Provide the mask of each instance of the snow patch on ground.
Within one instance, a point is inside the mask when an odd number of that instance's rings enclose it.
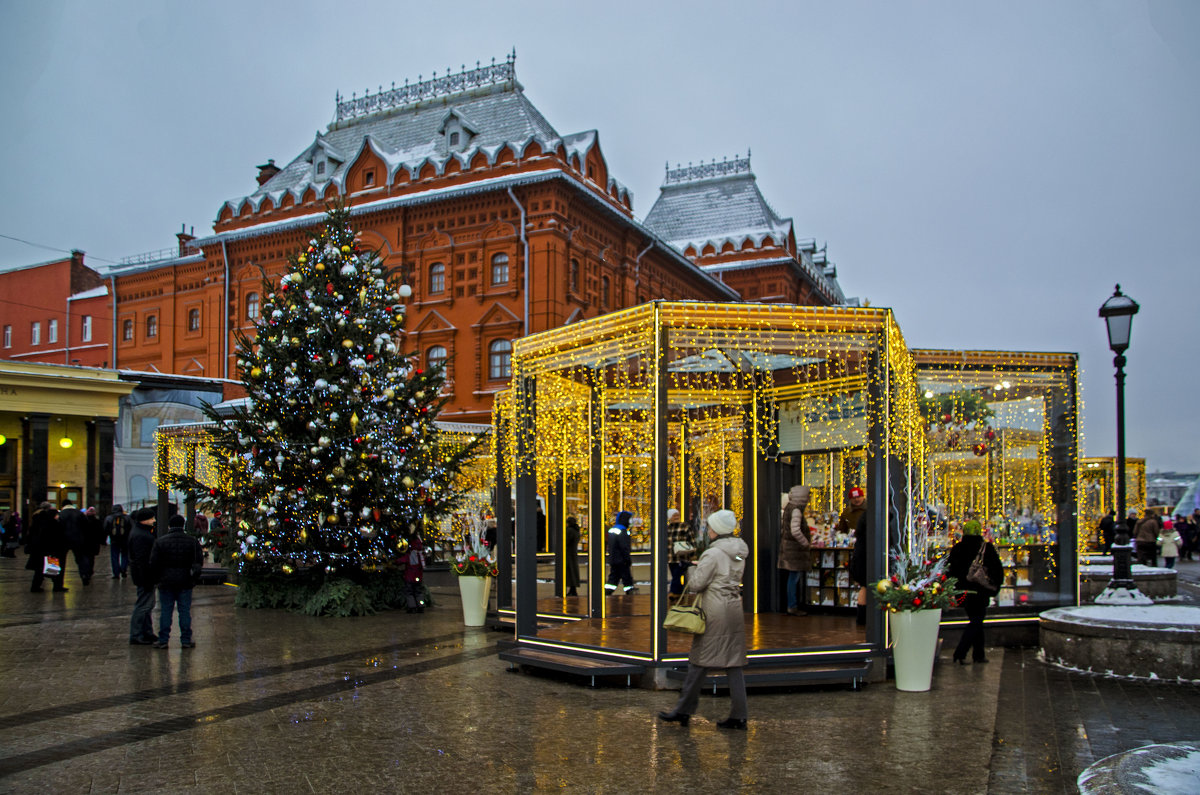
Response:
[[[1168,684],[1200,684],[1200,679],[1187,679],[1179,676],[1173,679],[1164,679],[1153,672],[1146,675],[1129,675],[1117,674],[1110,668],[1102,672],[1094,670],[1090,667],[1084,669],[1066,662],[1058,658],[1052,659],[1046,657],[1044,650],[1039,648],[1036,656],[1039,661],[1065,671],[1123,681],[1153,681]]]
[[[1200,750],[1193,749],[1184,756],[1159,760],[1143,769],[1141,773],[1152,792],[1159,793],[1194,793],[1200,790]]]

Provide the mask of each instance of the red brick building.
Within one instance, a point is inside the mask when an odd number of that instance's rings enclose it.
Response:
[[[413,289],[408,324],[411,348],[424,362],[446,358],[451,399],[442,417],[450,421],[489,422],[493,394],[507,386],[512,339],[657,298],[726,301],[742,298],[824,304],[843,300],[834,277],[812,245],[797,244],[790,220],[777,217],[758,191],[746,160],[668,171],[661,198],[643,224],[634,217],[630,192],[610,174],[597,130],[561,135],[525,97],[512,59],[336,103],[336,120],[282,168],[272,160],[259,167],[255,188],[219,207],[212,234],[197,239],[181,232],[178,247],[165,255],[130,259],[109,273],[115,289],[114,362],[121,368],[236,380],[235,329],[249,329],[263,306],[262,273],[277,276],[320,224],[330,201],[346,202],[365,245],[378,249],[386,266],[403,268]]]
[[[76,250],[67,258],[0,272],[0,334],[0,358],[16,361],[106,367],[111,365],[111,320],[113,316],[109,292],[102,275],[84,263],[84,252]]]

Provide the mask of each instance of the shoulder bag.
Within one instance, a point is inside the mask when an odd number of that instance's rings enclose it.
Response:
[[[682,599],[676,604],[669,608],[663,625],[665,629],[690,634],[703,634],[706,629],[706,617],[701,605],[701,595],[697,593],[689,604]]]
[[[970,582],[990,591],[997,590],[996,586],[992,583],[988,575],[984,561],[985,551],[987,546],[987,542],[982,543],[978,552],[971,564],[966,575],[966,579]]]

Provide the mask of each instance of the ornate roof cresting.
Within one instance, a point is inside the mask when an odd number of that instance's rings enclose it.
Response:
[[[436,71],[432,79],[409,84],[406,78],[405,85],[397,87],[394,83],[389,91],[381,88],[374,94],[366,93],[360,98],[353,94],[350,100],[343,99],[341,95],[337,94],[336,121],[339,122],[459,93],[472,89],[492,86],[515,81],[515,50],[500,63],[496,63],[493,57],[491,65],[482,65],[477,61],[476,68],[468,70],[464,65],[460,72],[451,74],[447,68],[447,74],[439,78]]]
[[[736,156],[731,160],[724,158],[719,162],[715,160],[708,163],[702,163],[695,165],[689,162],[687,166],[681,166],[677,163],[675,169],[671,169],[669,163],[666,164],[666,172],[663,186],[679,184],[706,179],[751,173],[750,162],[750,150],[745,159]]]

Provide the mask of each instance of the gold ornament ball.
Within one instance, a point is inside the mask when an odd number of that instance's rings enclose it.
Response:
[[[259,367],[253,367],[250,372],[251,377],[256,378],[261,377],[263,370]]]
[[[344,339],[342,342],[342,346],[348,349],[354,346],[354,342],[350,339]]]
[[[348,254],[351,253],[351,247],[348,245],[343,245],[341,248],[341,252],[344,254]]]
[[[331,525],[337,524],[339,518],[336,514],[331,514],[326,517],[326,522]]]
[[[325,267],[323,263],[319,262],[315,264],[315,270],[319,272],[324,271]]]
[[[307,261],[307,256],[305,253],[301,253],[298,257],[298,262],[303,263]]]

